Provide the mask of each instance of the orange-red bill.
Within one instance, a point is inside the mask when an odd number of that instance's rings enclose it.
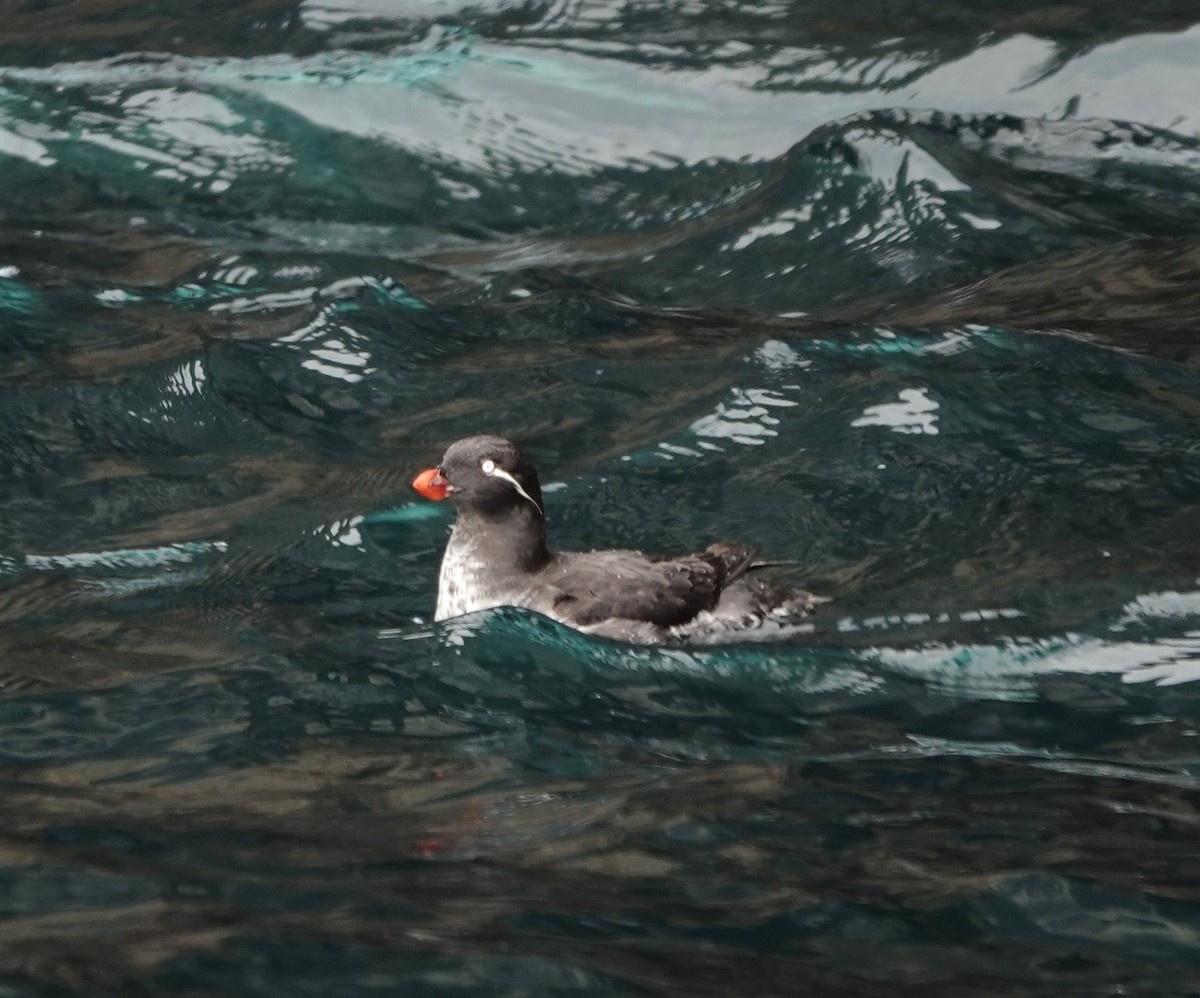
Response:
[[[421,496],[434,501],[440,501],[446,499],[451,489],[450,483],[442,476],[438,469],[432,468],[420,472],[412,482],[413,487]]]

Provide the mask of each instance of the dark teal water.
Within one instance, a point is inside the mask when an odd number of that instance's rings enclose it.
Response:
[[[85,995],[1184,995],[1200,988],[1200,28],[1181,4],[568,2],[33,0],[4,5],[0,33],[0,996]],[[542,469],[557,543],[682,551],[727,535],[757,543],[832,601],[796,641],[690,651],[639,649],[584,638],[514,610],[435,627],[429,622],[448,511],[416,502],[406,483],[456,436],[499,431],[526,441]]]

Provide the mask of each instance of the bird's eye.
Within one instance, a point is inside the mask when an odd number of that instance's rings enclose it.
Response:
[[[482,472],[486,475],[493,475],[496,469],[496,466],[494,461],[490,459],[484,459],[480,465]]]

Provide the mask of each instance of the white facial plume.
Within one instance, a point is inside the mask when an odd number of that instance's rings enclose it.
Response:
[[[483,460],[480,465],[482,472],[489,477],[497,477],[509,482],[516,492],[533,504],[544,516],[544,510],[528,493],[514,476],[502,468],[496,465],[492,459],[488,458]]]

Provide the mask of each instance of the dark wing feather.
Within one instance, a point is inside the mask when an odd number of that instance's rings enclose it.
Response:
[[[718,560],[723,570],[722,586],[726,586],[750,570],[761,565],[757,561],[758,549],[746,546],[734,541],[720,541],[710,545],[701,556],[714,558]]]
[[[632,551],[609,551],[581,555],[561,554],[549,581],[556,591],[553,606],[555,615],[579,627],[615,618],[649,623],[662,628],[684,624],[701,612],[715,605],[726,577],[727,567],[722,557],[710,551],[678,558],[653,559]]]

